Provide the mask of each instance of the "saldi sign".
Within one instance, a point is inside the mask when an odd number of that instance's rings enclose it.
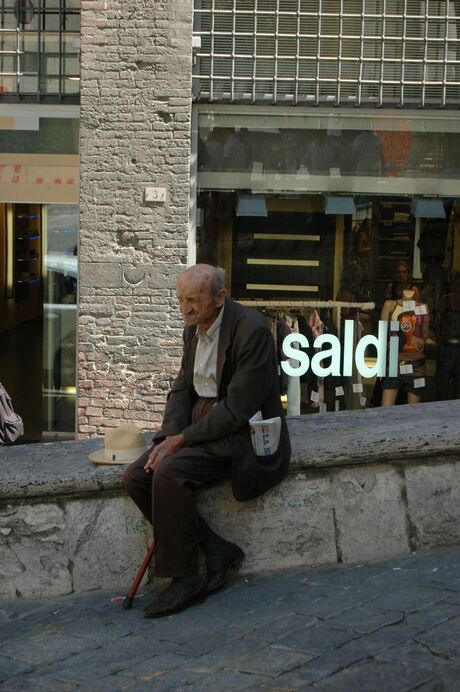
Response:
[[[395,378],[398,374],[399,335],[393,333],[399,330],[399,322],[391,322],[391,335],[388,339],[389,324],[381,319],[378,324],[378,335],[365,335],[354,345],[355,320],[344,320],[343,342],[337,336],[330,334],[323,334],[315,338],[312,345],[314,349],[320,349],[310,359],[309,355],[300,349],[311,347],[307,337],[299,333],[291,333],[283,339],[282,349],[286,359],[281,362],[282,369],[288,376],[302,376],[311,368],[312,372],[319,377],[334,376],[351,376],[354,364],[359,373],[365,378],[389,376]],[[376,358],[375,363],[371,366],[366,365],[365,355]]]

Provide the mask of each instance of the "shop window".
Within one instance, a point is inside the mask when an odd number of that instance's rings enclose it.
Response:
[[[414,117],[365,118],[315,113],[289,117],[272,109],[234,113],[230,109],[198,110],[196,260],[225,267],[228,293],[235,299],[264,312],[277,340],[283,396],[289,414],[303,414],[460,398],[460,217],[455,194],[460,172],[450,155],[460,143],[455,120],[438,119],[422,126]],[[302,353],[297,359],[294,350],[281,350],[280,339],[293,332],[302,334],[308,342],[293,340]]]
[[[0,256],[0,379],[6,386],[13,400],[15,408],[24,419],[25,433],[20,443],[75,437],[77,276],[78,205],[12,203],[0,205],[0,246],[6,250]]]

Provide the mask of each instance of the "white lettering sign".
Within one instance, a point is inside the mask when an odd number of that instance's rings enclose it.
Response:
[[[358,371],[364,378],[381,377],[385,376],[388,350],[388,376],[396,377],[398,373],[398,358],[399,342],[398,335],[391,335],[388,341],[388,325],[386,321],[380,320],[378,326],[378,336],[367,335],[360,339],[355,347],[354,340],[354,320],[345,320],[343,345],[335,335],[329,334],[324,334],[317,337],[312,344],[313,349],[323,349],[315,352],[310,361],[308,354],[300,349],[310,348],[310,344],[306,336],[299,333],[292,333],[285,337],[282,347],[286,360],[281,361],[281,367],[287,375],[297,377],[304,375],[311,368],[312,372],[319,377],[334,376],[352,376],[353,363]],[[366,364],[366,356],[376,361],[371,365]],[[324,360],[329,360],[328,364],[324,364]],[[392,322],[392,331],[395,328]]]

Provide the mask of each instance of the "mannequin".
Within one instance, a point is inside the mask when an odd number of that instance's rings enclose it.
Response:
[[[419,299],[418,289],[413,282],[411,269],[407,262],[401,260],[395,265],[394,281],[387,285],[385,291],[385,300],[397,300],[403,298],[403,290],[413,290],[415,295],[415,300]]]
[[[428,335],[429,323],[428,307],[419,301],[418,294],[413,288],[405,288],[402,292],[402,297],[395,300],[386,300],[382,308],[381,319],[387,321],[390,325],[392,321],[399,321],[398,377],[383,377],[382,382],[382,406],[394,406],[399,390],[407,392],[407,399],[409,404],[416,404],[420,402],[425,388],[423,383],[425,375],[425,343]],[[408,302],[414,303],[409,307],[418,309],[409,309]]]

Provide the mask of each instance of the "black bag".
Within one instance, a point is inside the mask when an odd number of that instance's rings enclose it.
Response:
[[[23,422],[20,416],[15,413],[9,396],[2,384],[0,382],[0,445],[12,444],[20,437],[24,434],[24,429]]]

